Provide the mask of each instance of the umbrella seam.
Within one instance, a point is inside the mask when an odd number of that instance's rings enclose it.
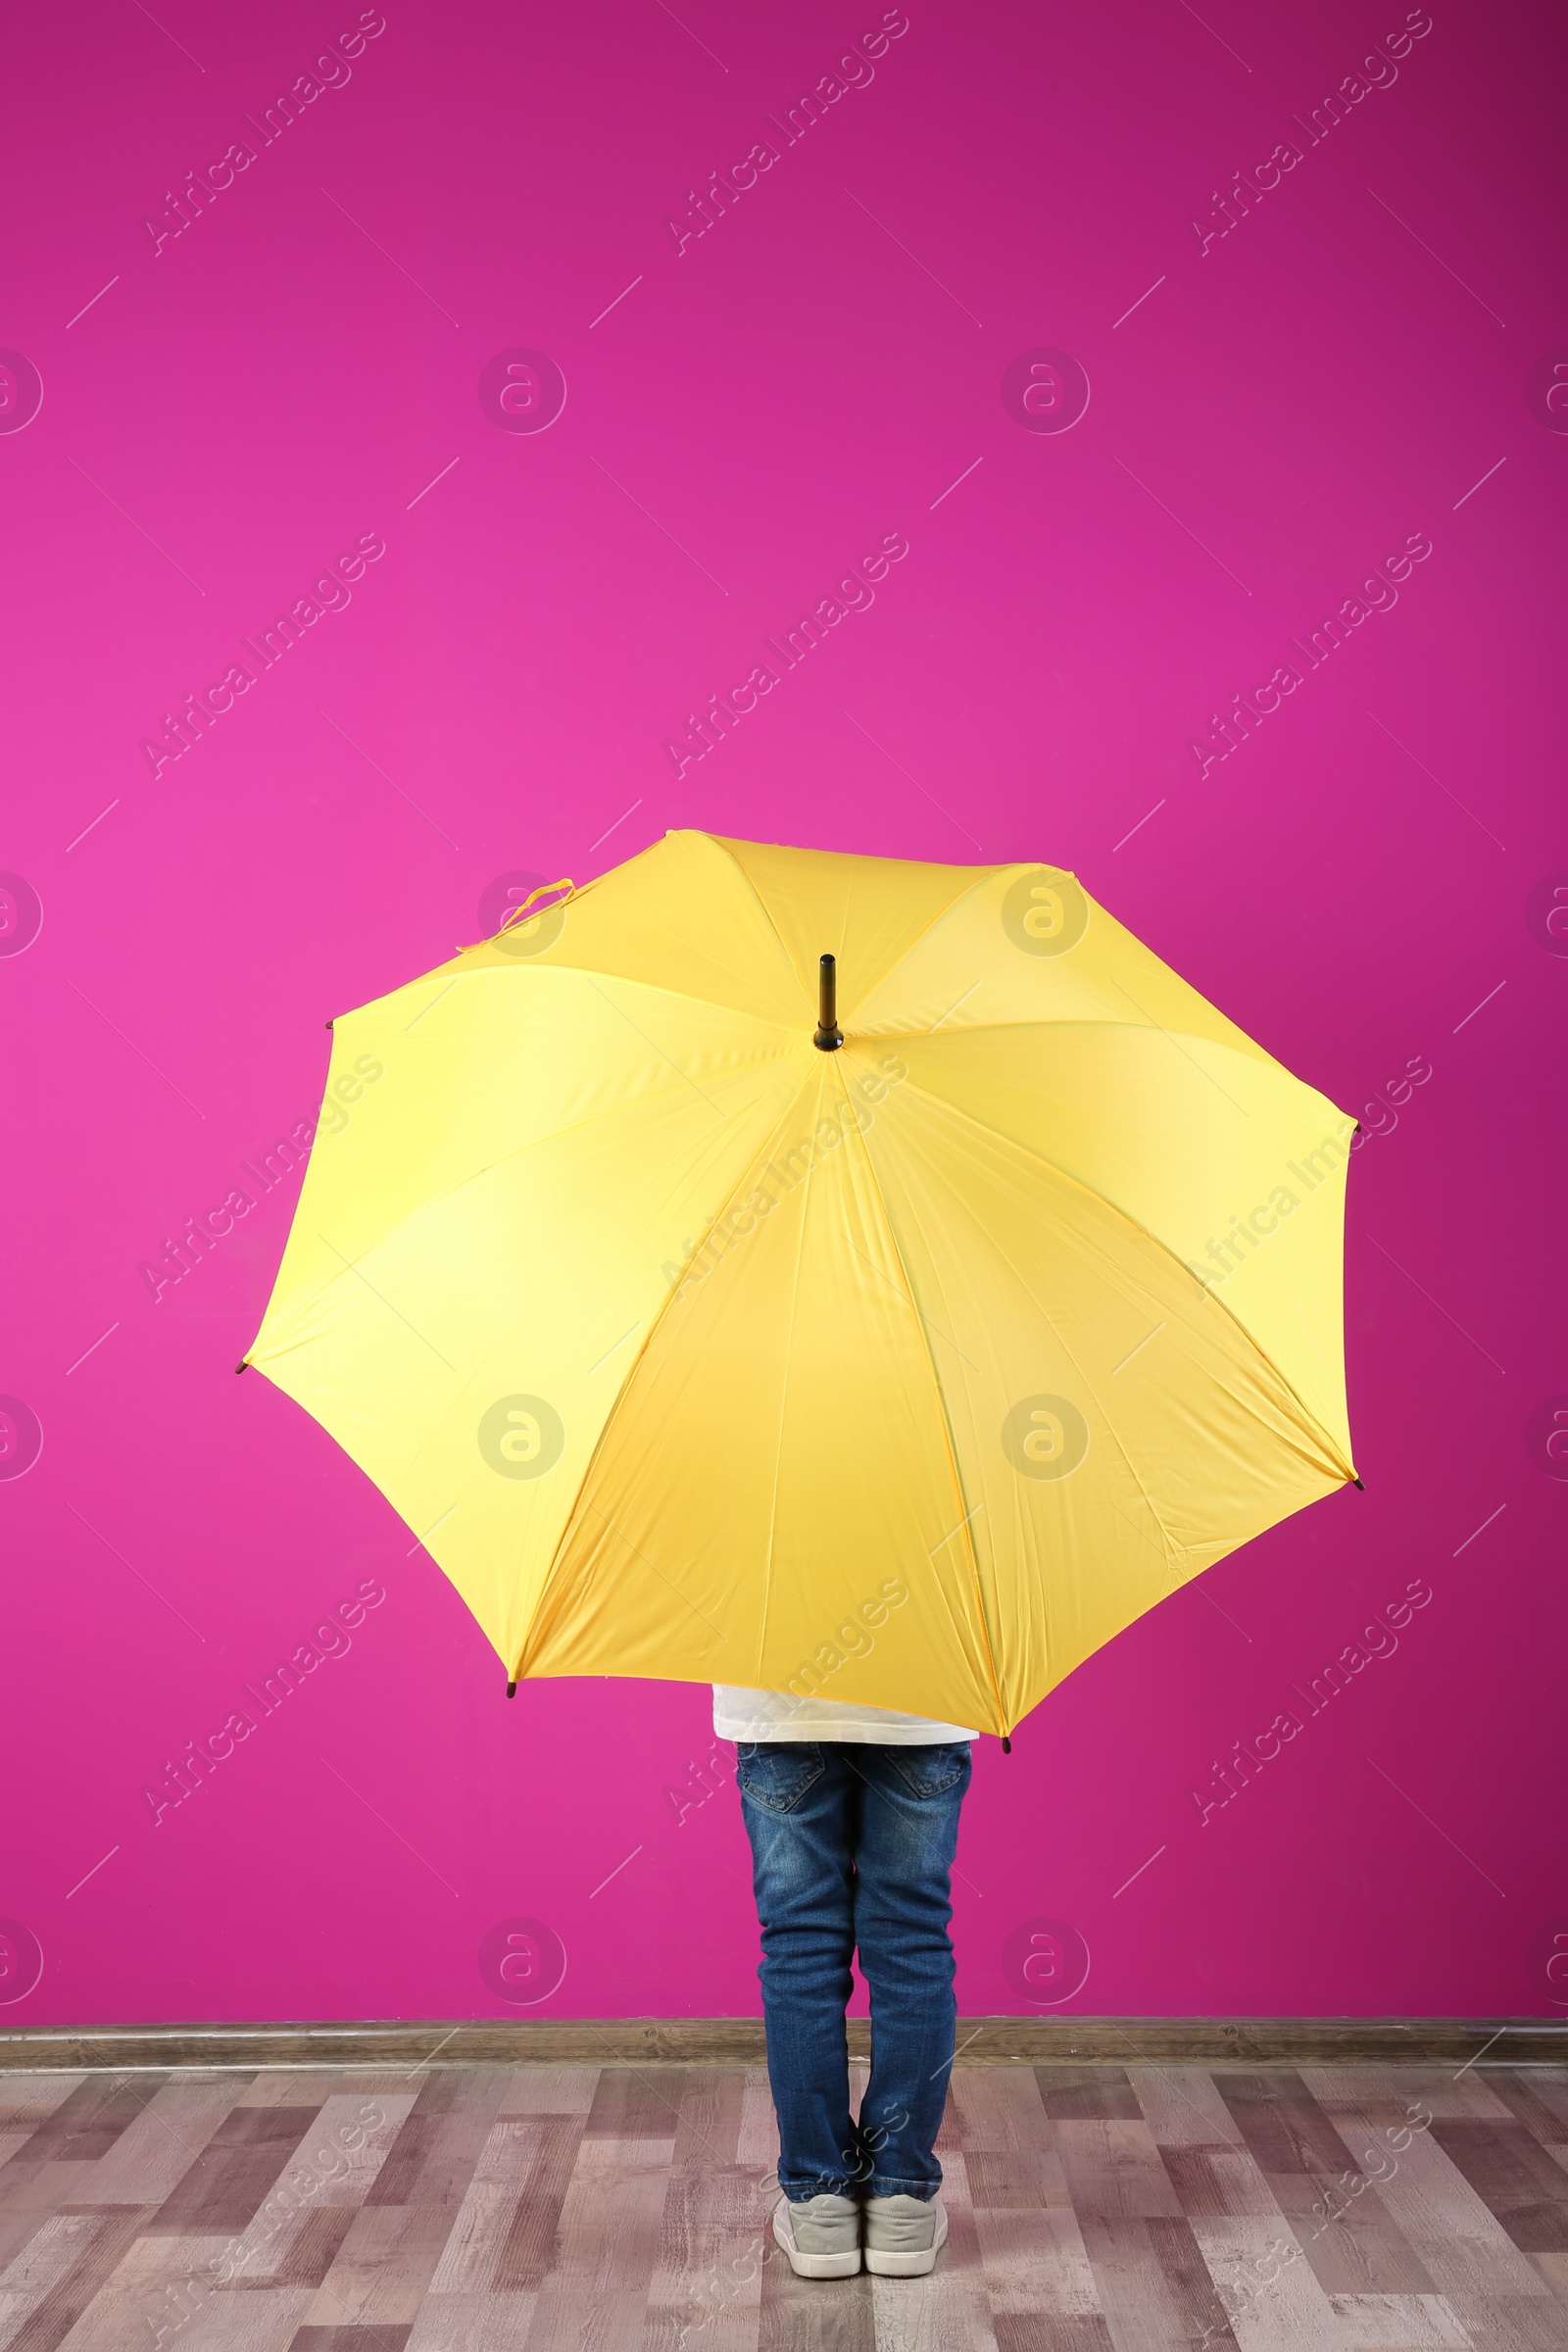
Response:
[[[1165,1545],[1164,1567],[1169,1581],[1162,1598],[1170,1598],[1178,1592],[1195,1583],[1206,1571],[1203,1563],[1190,1569],[1185,1566],[1192,1559],[1195,1551],[1204,1549],[1208,1546],[1190,1546],[1174,1537],[1151,1494],[1128,1446],[1104,1403],[1099,1388],[1085,1370],[1077,1354],[1042,1301],[1036,1302],[1057,1341],[1069,1357],[1101,1414],[1118,1455],[1142,1497]],[[1301,1444],[1298,1434],[1288,1430],[1281,1442],[1286,1450],[1303,1463],[1318,1469],[1321,1475],[1321,1465],[1314,1462]],[[1033,1299],[1035,1295],[1032,1286],[1021,1274],[1000,1243],[993,1243],[1024,1292]],[[1262,1362],[1275,1376],[1284,1390],[1294,1397],[1296,1394],[1253,1340],[1252,1348]],[[1249,1536],[1244,1536],[1233,1542],[1229,1542],[1218,1555],[1221,1559],[1253,1538]],[[961,1200],[957,1187],[934,1166],[932,1172],[937,1181],[945,1183],[949,1191]],[[1212,1375],[1217,1386],[1227,1395],[1236,1399],[1237,1392],[1216,1373]],[[1295,1398],[1303,1415],[1311,1427],[1317,1427],[1298,1398]],[[1060,1677],[1048,1682],[1048,1689],[1054,1689]],[[1083,1188],[1093,1198],[1100,1198],[1088,1188]],[[1217,1559],[1205,1563],[1209,1566],[1217,1564]],[[1250,1336],[1244,1331],[1243,1336],[1250,1342]],[[1132,1219],[1134,1230],[1141,1230]],[[1119,1509],[1112,1497],[1112,1507]],[[1141,1535],[1134,1522],[1129,1521]],[[1002,1137],[1003,1142],[1012,1140]],[[1048,1660],[1050,1643],[1048,1635]],[[1152,1541],[1144,1536],[1146,1542]]]
[[[805,999],[808,1017],[811,1004],[810,993],[805,978],[800,972],[768,906],[756,883],[723,837],[706,833],[702,836],[718,849],[732,866],[745,887],[750,893],[775,940],[788,968],[796,978]]]
[[[1194,1280],[1201,1298],[1218,1307],[1292,1397],[1307,1423],[1318,1434],[1331,1460],[1340,1461],[1339,1450],[1326,1427],[1242,1319],[1193,1275],[1191,1267],[1168,1243],[1149,1229],[1119,1203],[1025,1143],[925,1088],[912,1078],[907,1082],[916,1094],[986,1135],[991,1136],[1084,1193],[1148,1240]],[[1345,1470],[1346,1483],[1354,1479],[1353,1469]]]
[[[588,962],[573,962],[563,958],[546,963],[537,961],[480,965],[453,974],[453,983],[464,980],[478,981],[532,970],[540,973],[561,972],[612,981],[666,997],[681,1004],[720,1009],[738,1019],[753,1021],[792,1037],[798,1033],[795,1025],[780,1018],[753,1010],[724,998],[697,995],[679,988]],[[337,1026],[403,994],[399,989],[353,1013],[339,1016]],[[435,971],[404,986],[411,988],[437,977],[451,967],[436,967]]]
[[[553,1610],[549,1625],[544,1619],[558,1581],[558,1571],[571,1536],[580,1523],[583,1507],[597,1508],[587,1497],[588,1487],[598,1462],[655,1337],[679,1295],[686,1275],[705,1247],[706,1234],[681,1266],[682,1281],[671,1285],[668,1294],[652,1318],[606,1417],[584,1468],[582,1479],[564,1522],[562,1532],[543,1576],[528,1632],[516,1664],[515,1679],[524,1679],[530,1656],[538,1654],[560,1609]],[[764,1151],[787,1123],[788,1109],[769,1131]],[[789,1109],[800,1101],[811,1083],[809,1078],[793,1098]],[[760,1162],[755,1155],[746,1172],[751,1173]],[[769,1573],[770,1578],[772,1534],[769,1530]],[[621,1533],[607,1519],[613,1533]]]
[[[1048,1305],[1044,1305],[1044,1301],[1034,1298],[1034,1287],[1022,1277],[1022,1273],[1015,1266],[1004,1248],[1002,1242],[998,1242],[992,1236],[992,1245],[1002,1258],[1002,1262],[1008,1270],[1022,1291],[1037,1308],[1037,1312],[1041,1315],[1057,1342],[1057,1346],[1060,1346],[1074,1365],[1074,1369],[1084,1383],[1092,1397],[1096,1400],[1096,1404],[1104,1418],[1104,1426],[1112,1437],[1112,1441],[1121,1461],[1126,1467],[1131,1478],[1138,1488],[1138,1492],[1150,1508],[1150,1517],[1154,1520],[1154,1527],[1159,1530],[1163,1544],[1166,1547],[1166,1569],[1171,1569],[1171,1558],[1167,1556],[1173,1552],[1185,1552],[1188,1547],[1171,1537],[1171,1531],[1159,1516],[1159,1511],[1152,1498],[1143,1479],[1138,1473],[1138,1469],[1122,1439],[1111,1420],[1101,1399],[1101,1395],[1091,1379],[1079,1362],[1079,1358],[1072,1346],[1067,1340],[1055,1321],[1055,1317],[1052,1315]],[[931,1164],[931,1179],[943,1184],[958,1202],[965,1199],[956,1183],[953,1183],[953,1179],[943,1175],[943,1171],[935,1164]],[[1046,1672],[1051,1672],[1051,1665],[1048,1664],[1051,1657],[1051,1628],[1046,1624]],[[933,1100],[944,1110],[948,1110],[949,1105],[941,1102],[941,1096],[933,1096]],[[909,1283],[909,1305],[914,1305],[914,1290]],[[1055,1684],[1051,1684],[1051,1689],[1055,1689]],[[1091,1194],[1091,1198],[1098,1198],[1098,1195]],[[919,1093],[924,1094],[924,1089],[919,1089]],[[1109,1201],[1103,1206],[1112,1206]],[[1145,1536],[1145,1543],[1151,1541]],[[918,1306],[914,1312],[919,1312]],[[936,1364],[933,1364],[933,1369],[936,1369]],[[1008,1139],[1002,1139],[1002,1141],[1008,1141]],[[891,1225],[891,1217],[888,1224]]]
[[[955,870],[974,874],[974,879],[958,890],[951,901],[938,910],[921,929],[867,987],[845,1015],[846,1020],[852,1019],[871,991],[884,985],[934,931],[967,900],[998,874],[1009,870],[1007,866],[994,864],[980,869],[960,868]]]
[[[1033,1300],[1094,1400],[1123,1463],[1145,1502],[1166,1547],[1166,1570],[1172,1567],[1169,1553],[1185,1555],[1189,1548],[1174,1538],[1150,1494],[1127,1446],[1105,1406],[1099,1390],[1072,1346],[1044,1302],[1036,1298],[1032,1284],[1027,1281],[1002,1244],[993,1236],[991,1241],[1022,1291]],[[949,1190],[961,1199],[957,1187],[933,1166],[933,1178],[947,1184]]]
[[[1348,1115],[1318,1090],[1298,1079],[1260,1046],[1251,1045],[1250,1053],[1222,1039],[1147,1020],[1136,1023],[1106,1015],[1052,1016],[1005,1021],[974,1022],[944,1029],[940,1025],[927,1029],[901,1028],[860,1032],[864,1036],[923,1038],[941,1036],[951,1039],[966,1038],[987,1033],[1005,1034],[1020,1029],[1051,1031],[1088,1027],[1122,1030],[1135,1034],[1163,1037],[1172,1042],[1183,1038],[1229,1053],[1250,1065],[1280,1070],[1296,1085],[1318,1097],[1340,1120],[1348,1121]]]
[[[383,1247],[405,1229],[414,1218],[440,1203],[448,1200],[509,1162],[564,1137],[575,1135],[599,1122],[633,1108],[641,1109],[650,1103],[681,1099],[674,1085],[641,1097],[585,1113],[581,1118],[512,1147],[481,1166],[468,1171],[439,1191],[431,1194],[401,1214],[367,1246],[361,1256]],[[327,1278],[308,1295],[290,1293],[288,1306],[307,1310],[318,1304],[341,1272],[341,1267],[328,1274]],[[270,1300],[251,1350],[259,1345],[276,1298]],[[742,1075],[747,1070],[766,1067],[765,1059],[728,1074]]]
[[[873,986],[879,986],[902,964],[920,943],[950,914],[956,911],[965,899],[972,895],[974,891],[982,887],[985,881],[1003,873],[1010,872],[1014,873],[1031,870],[1032,861],[1015,861],[1010,865],[1005,864],[993,866],[983,870],[967,891],[960,892],[949,906],[942,909],[901,955]],[[1255,1054],[1265,1061],[1273,1062],[1275,1057],[1268,1054],[1267,1050],[1241,1030],[1238,1024],[1231,1022],[1227,1016],[1219,1012],[1218,1017],[1225,1022],[1227,1027],[1233,1030]],[[1175,980],[1192,995],[1199,995],[1196,990],[1168,965],[1164,964],[1163,959],[1153,956],[1153,952],[1146,948],[1145,952],[1150,955],[1153,962],[1163,971]],[[1145,946],[1133,934],[1125,931],[1125,927],[1117,923],[1116,928],[1123,931],[1128,939],[1132,940],[1135,946]],[[1108,909],[1100,908],[1112,923],[1116,923],[1116,917],[1108,915]],[[1014,1024],[975,1024],[979,1026],[1001,1027]],[[1162,1029],[1164,1025],[1150,1021],[1146,1025]],[[1170,1031],[1171,1035],[1185,1034],[1192,1035],[1197,1033],[1182,1031]],[[934,1032],[906,1032],[906,1034],[934,1034]],[[1131,992],[1123,988],[1122,993],[1130,996]],[[1095,906],[1099,904],[1091,899],[1089,903]],[[1123,985],[1119,982],[1113,982],[1118,988]],[[1209,1007],[1218,1014],[1218,1007]],[[1133,1026],[1139,1025],[1129,1023],[1120,1025]],[[1076,882],[1077,878],[1074,874],[1071,878]],[[1090,894],[1085,893],[1086,900]],[[1135,1004],[1139,1001],[1132,999]],[[857,1004],[856,1010],[859,1008]]]
[[[789,1323],[785,1343],[784,1375],[778,1419],[778,1438],[775,1446],[772,1493],[770,1497],[768,1537],[759,1635],[756,1671],[760,1672],[766,1643],[771,1600],[779,1485],[785,1421],[787,1413],[795,1328],[806,1232],[809,1214],[814,1162],[807,1171],[791,1293]],[[816,1073],[817,1102],[819,1105],[826,1075],[825,1067]]]
[[[996,1663],[992,1634],[972,1528],[973,1513],[969,1508],[956,1455],[942,1381],[915,1298],[890,1210],[864,1138],[857,1128],[865,1167],[891,1244],[905,1292],[935,1389],[947,1455],[960,1511],[963,1539],[973,1574],[985,1652],[1003,1735],[1007,1736],[1012,1729]]]
[[[987,880],[1007,868],[994,865],[981,869],[976,880],[960,889],[923,927],[865,989],[854,1007],[847,1009],[843,1017],[847,1023],[865,995],[885,982],[941,921]],[[809,1004],[810,998],[807,980],[799,971],[758,886],[722,837],[708,835],[730,858],[756,898],[776,937],[790,966],[796,972]],[[776,845],[758,844],[750,846],[767,847]],[[892,860],[878,860],[874,862],[900,862]],[[959,867],[958,871],[973,871]]]

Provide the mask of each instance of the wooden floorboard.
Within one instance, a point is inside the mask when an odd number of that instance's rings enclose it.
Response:
[[[929,2279],[798,2280],[774,2246],[768,2225],[777,2150],[763,2072],[744,2065],[303,2067],[0,2074],[0,2352],[1568,2352],[1568,2070],[1537,2064],[1386,2064],[1357,2057],[1339,2065],[957,2064],[940,2140],[951,2236]]]

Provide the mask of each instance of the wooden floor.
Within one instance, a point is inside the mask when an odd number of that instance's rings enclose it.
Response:
[[[14,2074],[0,2078],[0,2352],[1159,2352],[1179,2346],[1260,2352],[1568,2351],[1568,2068],[1339,2067],[1217,2069],[957,2067],[942,2144],[952,2236],[929,2280],[797,2281],[763,2235],[776,2146],[764,2076],[753,2070],[657,2068]]]

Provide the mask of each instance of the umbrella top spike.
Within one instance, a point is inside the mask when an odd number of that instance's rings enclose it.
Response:
[[[812,1042],[819,1051],[828,1052],[839,1049],[843,1043],[843,1036],[836,1017],[836,957],[830,954],[823,954],[820,958],[819,975],[819,1020]]]

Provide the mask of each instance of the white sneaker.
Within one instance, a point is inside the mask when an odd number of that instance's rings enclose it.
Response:
[[[813,2197],[794,2203],[781,2195],[773,2210],[773,2233],[798,2277],[831,2278],[855,2276],[860,2271],[859,2207],[854,2199],[834,2192],[821,2192]]]
[[[882,2276],[905,2277],[926,2275],[934,2269],[938,2252],[947,2240],[948,2222],[945,2210],[937,2199],[921,2200],[906,2193],[869,2199],[864,2207],[864,2259],[866,2271]]]

